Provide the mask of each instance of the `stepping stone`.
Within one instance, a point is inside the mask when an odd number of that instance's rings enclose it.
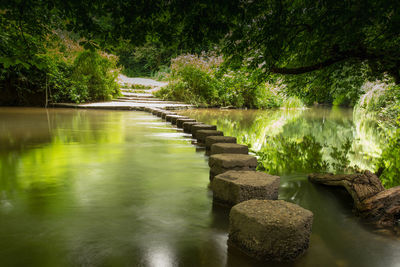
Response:
[[[161,109],[157,111],[155,115],[159,117],[163,116],[161,115],[166,111]]]
[[[184,122],[183,124],[183,128],[185,133],[191,133],[192,129],[192,126],[196,125],[200,125],[204,123],[201,122]]]
[[[165,119],[167,122],[171,122],[172,123],[174,118],[175,118],[175,122],[176,122],[176,118],[181,118],[186,116],[183,116],[175,114],[168,114],[170,115],[166,115]]]
[[[251,170],[255,171],[257,166],[257,158],[253,156],[241,154],[216,154],[210,156],[209,160],[210,174],[210,181],[212,181],[216,175],[223,173],[230,170],[242,170],[246,171]]]
[[[217,154],[222,154],[226,153],[235,154],[248,154],[248,152],[249,150],[247,145],[238,144],[230,143],[216,143],[211,146],[210,155]]]
[[[205,142],[206,149],[207,151],[211,150],[211,145],[215,143],[236,143],[237,141],[236,137],[226,136],[207,136]]]
[[[204,144],[207,136],[223,136],[223,132],[222,131],[212,130],[198,130],[195,135],[195,139],[196,138],[198,143]]]
[[[295,204],[280,200],[249,200],[235,205],[230,212],[230,221],[228,245],[237,247],[250,256],[262,261],[293,261],[302,255],[308,249],[313,219],[313,213]]]
[[[186,122],[196,122],[196,120],[195,119],[187,118],[180,118],[178,119],[177,120],[177,127],[179,128],[183,128],[183,123]]]
[[[211,188],[213,192],[213,197],[215,201],[222,204],[233,205],[247,200],[254,199],[276,200],[278,197],[278,193],[280,182],[280,176],[273,176],[263,172],[251,171],[227,171],[227,172],[217,175],[211,183]]]
[[[154,109],[150,112],[154,115],[156,115],[160,112],[162,111],[158,109]]]
[[[172,117],[171,122],[174,126],[175,125],[177,124],[177,120],[180,119],[188,119],[188,117],[184,116],[180,116],[178,117]]]
[[[165,111],[161,113],[161,115],[162,119],[166,119],[166,116],[169,115],[177,115],[177,113],[168,111]]]
[[[201,124],[197,125],[193,125],[191,128],[191,132],[193,136],[193,138],[196,138],[196,132],[199,130],[217,130],[217,127],[214,125]]]

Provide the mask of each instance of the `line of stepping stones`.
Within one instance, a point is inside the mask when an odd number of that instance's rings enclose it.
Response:
[[[213,192],[213,201],[221,205],[232,207],[229,216],[229,233],[228,244],[236,247],[258,260],[269,261],[293,261],[303,254],[308,249],[313,219],[312,212],[292,203],[277,199],[280,182],[280,177],[256,171],[257,163],[257,158],[248,154],[249,150],[246,145],[236,144],[236,137],[224,136],[222,131],[218,131],[216,125],[208,125],[188,117],[179,115],[173,112],[155,108],[144,108],[149,112],[182,129],[186,133],[192,134],[193,138],[197,140],[197,145],[205,147],[206,153],[209,157],[210,175],[210,187]]]

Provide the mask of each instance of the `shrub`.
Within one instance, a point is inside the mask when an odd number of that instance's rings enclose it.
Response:
[[[115,61],[113,63],[112,58],[108,58],[99,54],[99,52],[87,50],[79,54],[79,55],[75,60],[73,65],[71,78],[72,82],[70,91],[75,96],[79,95],[79,102],[88,101],[109,100],[114,96],[119,94],[119,88],[115,80],[118,74],[114,69],[116,68]]]
[[[289,109],[304,108],[305,106],[301,99],[297,97],[292,96],[287,98],[282,102],[282,107]]]
[[[49,32],[41,39],[29,38],[29,45],[38,48],[37,54],[29,55],[29,59],[25,62],[19,61],[12,64],[4,64],[0,59],[0,88],[4,89],[2,99],[0,99],[0,105],[46,105],[46,94],[48,102],[76,102],[76,103],[109,99],[113,96],[119,94],[118,85],[115,80],[117,75],[116,68],[116,57],[95,51],[85,51],[83,47],[79,44],[79,39],[68,32],[60,30]],[[9,50],[7,54],[12,55],[17,52]],[[1,59],[8,58],[3,55],[0,55]]]
[[[168,86],[160,90],[156,95],[161,98],[165,99],[182,101],[193,104],[209,106],[232,106],[240,108],[269,108],[279,106],[282,100],[277,90],[273,89],[271,85],[257,82],[255,78],[245,69],[234,71],[227,70],[221,71],[222,58],[213,54],[207,54],[203,53],[202,55],[194,55],[188,54],[179,56],[171,60],[171,67],[170,82]]]

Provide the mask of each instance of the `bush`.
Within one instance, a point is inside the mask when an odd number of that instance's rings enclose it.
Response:
[[[118,74],[116,71],[116,58],[97,51],[85,51],[83,47],[79,44],[79,39],[73,38],[73,34],[62,31],[54,31],[46,35],[41,39],[29,38],[29,45],[38,49],[37,53],[33,55],[25,55],[27,58],[25,62],[19,61],[11,64],[5,63],[5,59],[13,57],[16,51],[5,51],[6,55],[0,54],[0,86],[3,90],[0,105],[39,105],[44,106],[46,103],[46,91],[48,102],[72,102],[79,103],[89,101],[106,100],[114,96],[119,94],[118,85],[115,80]],[[4,48],[1,44],[0,48]]]
[[[72,82],[72,89],[79,89],[75,92],[72,90],[73,96],[77,96],[77,92],[79,95],[79,101],[89,101],[110,100],[114,96],[119,94],[119,88],[115,80],[118,74],[114,69],[116,68],[115,61],[113,63],[112,59],[105,56],[101,56],[97,51],[84,51],[76,58],[73,65],[71,78]]]
[[[301,99],[297,98],[299,97],[294,97],[293,96],[286,98],[282,103],[282,107],[289,109],[304,108],[305,106]]]
[[[192,104],[210,106],[232,106],[240,108],[269,108],[279,106],[282,101],[277,90],[274,90],[272,86],[264,83],[260,84],[244,69],[233,72],[228,70],[223,72],[219,69],[222,63],[222,58],[212,54],[207,54],[203,53],[201,56],[188,54],[172,59],[171,64],[171,72],[169,85],[160,90],[156,95],[161,98],[171,100],[183,101]]]
[[[115,70],[115,60],[96,51],[91,51],[87,50],[78,53],[75,59],[72,63],[55,58],[52,59],[53,64],[48,73],[48,85],[51,95],[50,100],[55,103],[60,102],[70,102],[79,103],[91,101],[100,101],[109,100],[114,96],[119,95],[119,87],[116,80],[118,74]]]

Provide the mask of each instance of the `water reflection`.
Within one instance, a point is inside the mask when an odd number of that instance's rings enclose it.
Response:
[[[375,166],[373,164],[374,159],[380,155],[382,147],[379,129],[374,121],[357,115],[353,121],[353,113],[352,109],[330,108],[313,108],[304,110],[285,110],[281,109],[273,110],[223,110],[215,109],[182,111],[182,114],[187,115],[209,124],[214,124],[227,135],[237,136],[239,143],[247,144],[260,156],[266,170],[274,174],[293,173],[319,171],[331,171],[346,172],[348,165],[358,169],[365,169],[374,170]]]
[[[203,151],[197,151],[189,138],[158,118],[141,112],[95,111],[76,110],[12,109],[0,108],[0,266],[243,266],[395,266],[400,259],[400,247],[397,240],[376,234],[358,222],[351,210],[347,195],[321,188],[307,182],[306,176],[298,173],[281,177],[280,198],[296,203],[315,212],[314,227],[309,250],[303,258],[292,264],[261,263],[253,260],[232,248],[227,248],[228,219],[229,209],[212,205],[212,193],[207,189],[209,168]],[[219,126],[227,134],[239,136],[239,140],[253,142],[254,146],[262,146],[267,142],[259,136],[271,137],[280,135],[299,136],[320,130],[322,136],[317,140],[341,138],[352,126],[351,121],[338,111],[320,111],[310,116],[307,111],[297,112],[293,111],[238,112],[203,111],[197,113],[207,122],[216,123],[221,119]],[[332,119],[342,126],[341,133],[329,132],[335,125]],[[310,126],[306,123],[314,116],[320,120]],[[296,129],[285,129],[291,123]]]

